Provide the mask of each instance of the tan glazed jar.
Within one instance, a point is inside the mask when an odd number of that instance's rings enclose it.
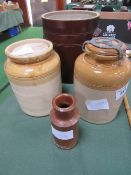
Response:
[[[92,123],[100,124],[112,121],[116,116],[128,86],[128,81],[131,74],[131,70],[130,61],[126,58],[125,53],[126,49],[126,45],[120,41],[112,38],[98,37],[99,38],[94,38],[90,41],[86,43],[84,48],[85,52],[78,57],[75,63],[74,76],[74,83],[75,93],[77,101],[77,106],[80,112],[82,118]]]
[[[8,46],[5,50],[5,53],[7,57],[7,59],[5,63],[5,71],[7,75],[15,95],[21,108],[26,114],[37,117],[44,116],[48,115],[50,111],[51,107],[52,98],[58,94],[61,93],[61,84],[60,63],[60,59],[58,55],[53,49],[53,47],[52,42],[42,39],[26,39],[28,40],[23,40],[12,44]]]

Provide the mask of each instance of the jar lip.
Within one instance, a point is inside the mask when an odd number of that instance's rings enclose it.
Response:
[[[5,52],[6,56],[12,60],[14,62],[21,64],[33,63],[41,61],[45,59],[50,55],[52,50],[53,50],[53,46],[52,42],[45,39],[37,38],[33,38],[31,39],[27,39],[19,41],[16,42],[6,47]]]
[[[42,15],[41,16],[42,19],[50,20],[55,21],[62,21],[66,22],[71,21],[79,21],[83,20],[81,21],[95,19],[99,17],[100,15],[99,13],[94,11],[80,10],[61,10],[59,11],[54,11],[45,13]],[[66,18],[68,19],[60,18],[61,15],[65,16],[72,15],[72,13],[75,17],[75,15],[79,14],[83,15],[83,18],[79,19],[81,18],[77,18],[71,19],[70,17]],[[87,17],[87,15],[90,15],[88,14],[92,15],[91,17]],[[55,17],[54,19],[53,16],[55,16]],[[57,14],[58,17],[56,17]]]
[[[127,49],[127,45],[121,41],[117,39],[113,38],[101,37],[95,37],[93,38],[89,41],[84,42],[83,47],[85,52],[98,55],[98,60],[103,60],[101,61],[106,60],[117,60],[122,59],[122,58],[125,53]],[[104,56],[103,57],[103,58],[100,57]],[[96,58],[97,60],[97,57]]]
[[[52,104],[55,110],[61,112],[67,112],[73,110],[76,104],[76,100],[75,97],[69,94],[65,93],[61,93],[61,94],[55,96],[52,101]]]

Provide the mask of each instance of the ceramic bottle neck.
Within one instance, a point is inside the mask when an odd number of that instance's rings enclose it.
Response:
[[[74,116],[75,107],[76,103],[76,101],[74,97],[68,94],[63,94],[65,93],[61,94],[54,98],[52,104],[53,102],[53,106],[55,113],[56,117],[60,119],[61,120],[67,120],[72,118],[72,116]]]

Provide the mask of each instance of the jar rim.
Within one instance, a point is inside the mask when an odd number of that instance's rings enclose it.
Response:
[[[55,21],[67,21],[65,22],[72,21],[81,21],[94,19],[99,17],[100,15],[98,12],[81,10],[61,10],[59,11],[54,11],[45,13],[42,15],[41,16],[42,19],[50,20]],[[82,15],[83,15],[83,18],[75,18],[74,19],[70,17],[65,19],[64,18],[60,18],[62,14],[64,17],[66,14],[66,18],[68,15],[73,15],[75,17],[75,15],[79,15],[77,14]],[[88,17],[90,16],[86,17],[88,16],[86,15],[90,15],[89,14],[93,16]],[[55,16],[55,18],[52,17]]]
[[[97,59],[103,61],[118,60],[123,58],[123,56],[125,53],[127,49],[127,45],[121,41],[117,39],[113,38],[101,37],[95,37],[93,38],[89,41],[85,41],[83,44],[83,48],[86,53],[96,55],[95,59]]]
[[[13,62],[21,64],[35,63],[41,61],[45,59],[49,56],[50,56],[51,52],[53,49],[53,45],[51,41],[44,39],[37,38],[33,38],[31,39],[27,39],[19,41],[16,42],[6,47],[5,52],[6,56],[12,60]]]

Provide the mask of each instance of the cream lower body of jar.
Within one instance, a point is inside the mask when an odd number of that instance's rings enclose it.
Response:
[[[117,100],[116,99],[116,90],[112,91],[108,91],[98,90],[92,89],[79,82],[75,77],[74,79],[74,84],[75,94],[77,102],[77,106],[81,115],[81,118],[89,122],[97,124],[103,124],[112,121],[117,115],[117,113],[122,102],[123,98],[124,97],[122,97]],[[87,106],[86,105],[86,101],[89,100],[102,100],[100,99],[105,99],[107,100],[109,105],[109,109],[92,110],[88,110]]]
[[[50,112],[52,104],[52,98],[58,94],[61,93],[62,89],[61,83],[61,79],[60,72],[59,74],[58,72],[53,75],[51,75],[45,78],[46,77],[35,78],[27,81],[27,80],[18,79],[8,76],[11,86],[18,102],[20,106],[24,113],[28,114],[28,115],[36,117],[40,117],[48,115]]]

